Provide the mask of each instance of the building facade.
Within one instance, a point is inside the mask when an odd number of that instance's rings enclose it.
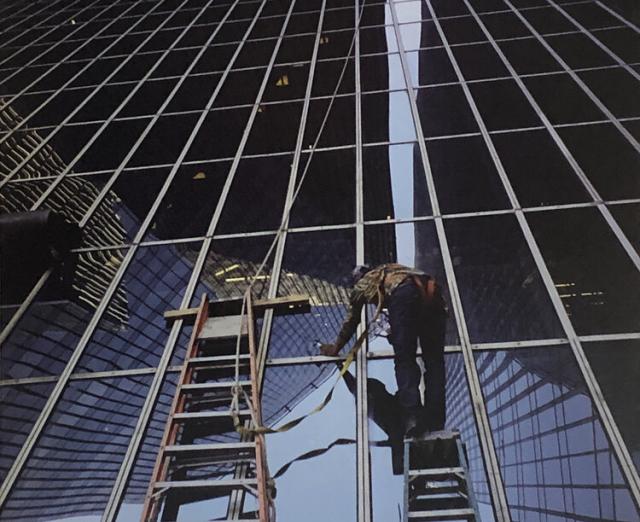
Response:
[[[263,416],[272,427],[313,409],[337,379],[336,362],[318,356],[316,344],[334,339],[345,313],[349,274],[354,264],[396,261],[421,268],[439,279],[448,301],[447,357],[447,427],[461,431],[482,521],[640,521],[640,385],[640,179],[640,14],[635,3],[610,0],[223,0],[55,0],[48,2],[2,1],[0,11],[0,213],[52,209],[83,229],[70,290],[62,293],[55,267],[32,279],[25,291],[2,294],[0,314],[0,521],[135,521],[139,517],[192,327],[180,322],[165,324],[163,311],[194,306],[205,292],[214,300],[241,297],[249,285],[260,298],[309,293],[311,312],[292,316],[266,313],[259,326]],[[377,326],[326,408],[289,432],[266,437],[270,473],[309,451],[326,449],[313,458],[296,461],[276,480],[278,520],[398,521],[404,480],[394,472],[394,447],[382,416],[396,389],[392,349]],[[256,507],[252,495],[238,493],[182,506],[178,521],[250,519]],[[2,272],[3,282],[22,275]]]

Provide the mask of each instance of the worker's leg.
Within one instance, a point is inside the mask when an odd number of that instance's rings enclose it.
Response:
[[[389,311],[389,319],[391,330],[389,338],[394,349],[395,372],[398,388],[398,398],[400,403],[408,413],[416,413],[421,406],[421,402],[419,392],[420,370],[416,361],[419,313],[421,297],[417,288],[412,284],[404,284],[396,288],[386,303]]]
[[[446,313],[440,306],[425,306],[424,310],[423,319],[420,323],[420,341],[422,352],[422,356],[425,366],[425,400],[426,420],[427,424],[432,431],[444,429],[445,419],[445,378],[444,347],[446,327]]]

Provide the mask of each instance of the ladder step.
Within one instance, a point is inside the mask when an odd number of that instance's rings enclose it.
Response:
[[[166,447],[164,451],[167,453],[176,454],[206,453],[223,452],[237,452],[245,450],[250,451],[255,449],[255,442],[241,442],[239,443],[227,443],[205,444],[172,445]]]
[[[173,419],[176,421],[207,420],[226,418],[231,418],[230,410],[225,410],[223,411],[216,411],[194,412],[186,412],[174,414]],[[251,410],[238,410],[238,416],[251,416]]]
[[[423,469],[409,470],[409,477],[425,477],[429,479],[436,480],[449,480],[453,477],[451,476],[464,475],[464,469],[461,467],[452,467],[448,468],[441,468]]]
[[[154,489],[228,489],[239,488],[247,486],[257,486],[257,479],[253,478],[249,479],[208,480],[205,479],[201,480],[163,481],[159,481],[154,484]]]
[[[208,363],[225,362],[235,362],[236,358],[242,361],[250,360],[250,354],[239,354],[238,356],[234,354],[232,355],[204,356],[200,357],[192,357],[187,361],[191,364]]]
[[[419,511],[409,511],[408,516],[409,520],[422,521],[433,521],[456,520],[464,519],[469,520],[475,520],[475,513],[473,509],[451,509],[449,510]]]
[[[251,381],[240,381],[236,383],[236,381],[229,381],[225,382],[205,383],[191,383],[180,385],[181,391],[195,392],[198,391],[209,391],[230,389],[237,384],[243,387],[251,387]]]

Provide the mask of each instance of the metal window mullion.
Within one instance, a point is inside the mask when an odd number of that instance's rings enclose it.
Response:
[[[486,406],[482,398],[482,392],[464,314],[443,221],[440,213],[440,209],[417,106],[415,89],[410,89],[409,94],[410,107],[415,126],[418,143],[426,179],[438,239],[455,317],[461,342],[466,375],[477,429],[495,515],[498,522],[510,522],[511,518],[492,435]],[[391,12],[397,36],[403,72],[407,85],[412,85],[410,71],[407,61],[401,34],[398,29],[397,16],[394,4],[390,3]]]
[[[509,0],[505,0],[505,2],[520,20],[534,36],[554,58],[558,63],[569,75],[589,98],[626,139],[633,148],[640,153],[640,144],[628,130],[621,124],[619,120],[601,101],[577,74],[568,65],[546,40],[512,4]]]
[[[570,320],[536,241],[523,212],[519,207],[519,203],[478,110],[467,86],[463,83],[465,94],[482,132],[486,143],[504,187],[513,206],[516,210],[516,217],[554,307],[564,329],[575,357],[602,423],[613,450],[636,506],[640,507],[640,478],[629,453],[602,393],[601,389],[589,364],[579,338]],[[449,57],[457,74],[461,77],[461,72],[452,53]],[[441,39],[446,39],[434,15],[434,20],[439,28]],[[464,0],[470,12],[474,12],[468,1]],[[431,11],[430,0],[425,0]],[[509,0],[504,1],[512,7]]]
[[[134,240],[134,244],[126,253],[117,272],[108,287],[103,297],[72,354],[68,363],[51,393],[47,402],[44,406],[30,433],[13,463],[0,489],[0,507],[4,504],[30,454],[55,407],[67,383],[72,372],[83,353],[109,304],[110,300],[117,289],[122,278],[138,248],[136,244],[144,235],[151,221],[177,170],[181,158],[179,158],[164,184]],[[197,126],[184,147],[180,156],[184,157],[199,127]],[[201,117],[198,124],[201,124],[205,117]],[[209,103],[213,104],[213,96]],[[202,115],[207,115],[205,110]]]
[[[94,200],[82,219],[79,223],[80,227],[84,227],[107,195],[152,128],[160,118],[164,110],[171,102],[199,60],[206,51],[209,44],[214,38],[230,13],[230,9],[220,23],[208,38],[206,42],[200,49],[174,86],[154,115],[147,124],[107,182],[102,188],[98,196]],[[176,37],[171,45],[165,50],[154,64],[127,95],[78,153],[42,194],[36,203],[32,206],[31,210],[37,209],[63,180],[67,174],[97,139],[104,129],[115,119],[117,115],[129,102],[173,49],[178,41],[185,35],[203,13],[205,8],[213,3],[209,0],[198,15]],[[142,42],[138,48],[142,48],[152,36],[150,36]],[[192,111],[197,113],[202,111]]]
[[[588,178],[562,139],[554,126],[549,120],[509,61],[500,48],[492,38],[488,30],[471,5],[465,0],[467,7],[504,65],[539,118],[568,163],[591,197],[593,201],[625,251],[638,270],[640,270],[640,256],[612,215],[604,200]],[[564,206],[552,206],[548,208],[564,208]],[[570,209],[579,207],[566,207]]]
[[[47,189],[36,202],[32,205],[31,210],[35,210],[43,203],[45,199],[50,193],[54,186],[58,184],[63,178],[64,174],[73,167],[82,155],[85,149],[89,147],[97,137],[99,132],[100,132],[107,126],[108,120],[92,137],[90,141],[70,163]],[[35,294],[30,293],[16,313],[0,334],[0,340],[2,341],[8,337],[13,329],[17,324],[22,316],[24,314],[35,297]],[[116,171],[107,184],[89,208],[79,224],[80,228],[84,227],[88,221],[92,216],[105,196],[115,180],[115,178],[119,175],[119,171]],[[168,17],[145,40],[140,44],[139,48],[168,22]],[[90,96],[83,101],[80,105],[68,118],[73,117],[74,113],[78,111],[97,91],[97,88]],[[129,99],[127,98],[112,114],[112,116],[118,112],[123,105]],[[147,74],[148,76],[158,66],[159,62],[156,62]],[[125,60],[110,76],[117,73],[117,72],[126,62]],[[135,149],[132,148],[129,152],[127,158],[131,156]],[[136,85],[136,89],[143,83],[144,78]],[[0,190],[4,184],[3,183],[7,178],[0,181]],[[153,9],[141,18],[141,19],[145,17],[153,11]],[[42,286],[46,280],[44,282],[40,281],[37,283]],[[64,122],[55,129],[58,130],[64,123]],[[105,52],[110,48],[108,47],[102,52]],[[187,0],[183,0],[183,4],[186,3]],[[129,9],[133,8],[135,4],[133,4]],[[131,92],[129,96],[134,96]],[[103,82],[104,85],[108,79]],[[148,126],[145,132],[148,132]],[[140,141],[141,137],[137,140]],[[114,44],[118,41],[117,39]],[[176,39],[174,43],[178,40]]]
[[[357,486],[357,506],[358,522],[371,522],[372,518],[371,466],[369,442],[368,399],[368,337],[356,356],[356,432]],[[367,0],[355,0],[354,7],[355,34],[354,49],[355,112],[355,123],[356,167],[355,174],[356,264],[361,265],[365,263],[364,232],[363,160],[362,135],[362,101],[361,78],[360,49],[360,18]],[[366,306],[362,311],[360,324],[357,329],[356,335],[361,335],[367,320]]]
[[[38,82],[42,76],[48,74],[63,63],[69,63],[69,58],[79,51],[94,38],[98,35],[95,34],[83,44],[79,46],[58,61],[39,65],[49,66],[53,65],[37,79],[33,81],[19,93],[13,96],[2,104],[7,105]],[[26,63],[16,68],[13,72],[6,76],[0,81],[0,85],[5,83],[14,76],[28,67],[62,43],[69,41],[71,35],[83,28],[83,25],[79,25],[76,29],[69,34],[62,38]],[[108,6],[85,22],[83,23],[89,23],[96,19],[103,13],[112,7]],[[71,16],[70,19],[82,12],[89,9],[101,0],[95,0],[77,14]],[[39,38],[29,43],[26,47],[21,47],[19,52],[36,42]],[[41,36],[41,39],[58,28],[58,25],[50,31]]]
[[[182,325],[182,320],[175,322],[170,333],[148,395],[126,454],[108,504],[102,518],[103,522],[112,521],[117,514],[126,482],[131,471],[145,430],[154,406]],[[256,103],[247,123],[235,157],[217,206],[209,226],[208,238],[204,241],[193,269],[191,278],[189,282],[182,301],[181,307],[187,307],[194,293],[212,241],[212,236],[215,229],[246,142],[259,107],[259,101],[264,93],[270,72],[272,68],[294,5],[295,0],[290,7],[264,78],[256,98]],[[185,145],[180,156],[176,161],[173,171],[174,175],[191,145],[223,84],[224,77],[216,88],[207,105]],[[226,77],[246,40],[246,36],[251,32],[266,2],[263,0],[252,22],[245,33],[245,37],[237,48],[229,63],[224,76]],[[147,227],[150,221],[151,212],[145,221]],[[137,236],[143,237],[142,227]]]
[[[616,62],[618,66],[622,67],[637,80],[640,80],[640,74],[635,70],[607,46],[597,38],[564,9],[553,0],[546,0],[549,4],[559,12],[576,27],[577,27],[580,32],[586,36]]]
[[[59,13],[55,12],[55,13],[36,24],[28,29],[25,30],[3,43],[2,43],[1,47],[8,47],[11,42],[25,35],[29,31],[42,25],[51,18],[55,17]],[[45,4],[45,7],[31,14],[5,29],[4,28],[1,33],[5,33],[32,17],[53,6]],[[23,50],[23,49],[32,45],[51,32],[51,30],[40,37],[35,39],[19,49],[16,53],[0,61],[0,64],[5,62]],[[59,3],[63,0],[58,0],[53,4]],[[55,30],[58,27],[54,27]]]
[[[625,18],[614,10],[604,4],[600,0],[596,0],[596,5],[597,5],[622,22],[625,25],[637,33],[640,33],[640,29],[634,24],[630,21]]]
[[[310,64],[303,105],[293,159],[290,172],[280,228],[276,233],[280,235],[275,238],[276,242],[273,265],[271,271],[267,297],[276,297],[278,289],[286,241],[290,210],[292,208],[304,138],[317,61],[326,5],[326,0],[323,0],[321,5]],[[264,314],[258,348],[258,387],[261,392],[263,382],[265,366],[273,321],[273,309],[267,309]]]
[[[139,49],[167,23],[168,19],[165,19],[131,54],[127,59],[122,62],[99,84],[95,88],[81,103],[76,106],[72,112],[63,119],[61,123],[54,127],[51,133],[46,137],[7,175],[0,182],[0,189],[19,172],[53,137],[67,122],[71,120],[98,91],[102,87],[123,68]],[[104,49],[84,67],[69,79],[37,108],[27,116],[16,126],[0,139],[0,145],[12,137],[14,133],[22,128],[29,120],[36,113],[67,86],[74,81],[83,73],[129,33],[136,25],[140,23],[158,7],[158,4],[143,16],[131,27],[125,31],[109,45]],[[104,29],[117,21],[117,19],[113,19]],[[136,5],[132,4],[130,10]]]

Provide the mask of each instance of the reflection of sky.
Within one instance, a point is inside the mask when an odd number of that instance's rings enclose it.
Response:
[[[276,513],[277,519],[283,522],[301,520],[308,522],[347,521],[356,519],[356,454],[355,444],[335,447],[321,456],[295,464],[277,481]],[[266,442],[270,473],[274,475],[282,465],[305,452],[327,446],[337,438],[355,439],[355,400],[343,382],[338,382],[333,398],[324,410],[306,419],[290,432],[268,435]],[[335,371],[332,376],[303,400],[285,417],[279,421],[279,425],[309,412],[319,404],[338,377]]]

